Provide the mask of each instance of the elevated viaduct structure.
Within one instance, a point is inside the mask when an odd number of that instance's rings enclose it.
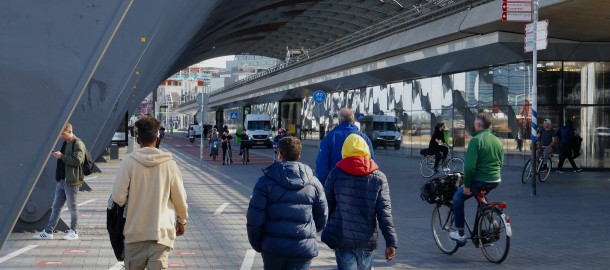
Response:
[[[528,60],[522,48],[523,24],[501,22],[501,0],[354,0],[350,1],[310,0],[283,1],[279,0],[242,1],[224,0],[198,1],[133,0],[119,1],[86,0],[76,4],[60,1],[4,1],[0,10],[0,73],[5,97],[0,100],[4,113],[1,117],[7,131],[0,134],[4,153],[0,165],[0,178],[5,187],[0,198],[0,215],[2,219],[0,242],[4,242],[13,228],[43,228],[53,199],[55,162],[50,157],[50,150],[59,148],[58,135],[66,121],[72,122],[76,135],[84,141],[93,155],[98,156],[105,149],[126,112],[134,111],[142,100],[163,80],[183,68],[206,59],[233,54],[263,55],[283,59],[287,48],[306,48],[309,58],[210,95],[210,109],[217,110],[230,107],[303,97],[318,89],[333,91],[412,78],[418,78],[490,65]],[[610,35],[605,29],[610,2],[592,0],[541,0],[541,17],[551,20],[549,49],[540,54],[541,59],[607,61],[610,57],[608,47]]]

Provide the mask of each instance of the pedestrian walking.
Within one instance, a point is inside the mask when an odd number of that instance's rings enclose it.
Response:
[[[249,242],[254,250],[262,254],[264,269],[269,270],[279,270],[286,269],[297,270],[301,269],[308,270],[313,258],[318,256],[318,246],[316,240],[316,232],[320,232],[325,226],[328,215],[327,204],[322,185],[314,175],[310,167],[298,161],[301,155],[302,145],[300,140],[294,137],[286,137],[279,141],[278,161],[263,170],[264,175],[259,178],[254,188],[247,212],[247,230]]]
[[[369,147],[371,158],[375,161],[372,144],[369,138],[363,133],[359,129],[355,124],[355,117],[353,111],[347,108],[342,108],[339,112],[339,118],[340,124],[327,134],[325,135],[320,144],[319,152],[316,161],[316,175],[323,185],[328,174],[342,158],[341,149],[346,138],[351,134],[358,134],[364,139]]]
[[[127,158],[122,161],[113,186],[112,200],[120,206],[125,206],[126,220],[123,233],[125,237],[125,258],[124,265],[126,270],[140,270],[146,268],[153,270],[168,268],[168,259],[170,250],[174,245],[175,238],[184,234],[188,215],[187,197],[183,183],[182,175],[171,153],[161,151],[155,147],[158,137],[160,123],[157,119],[150,117],[144,117],[135,123],[138,133],[137,141],[141,148],[134,151]]]
[[[346,139],[341,150],[343,159],[338,162],[335,168],[331,170],[324,185],[324,190],[329,206],[329,220],[326,227],[322,233],[322,241],[335,251],[337,265],[339,269],[372,269],[373,258],[372,253],[378,244],[378,227],[384,236],[386,245],[385,256],[387,261],[393,260],[398,242],[391,211],[391,204],[389,186],[385,175],[379,170],[375,161],[371,159],[368,145],[362,137],[356,134],[350,134]]]
[[[60,151],[53,151],[52,156],[57,159],[56,172],[56,182],[55,194],[51,210],[51,215],[48,223],[44,230],[34,236],[35,239],[44,240],[52,240],[54,237],[53,233],[60,217],[61,210],[66,202],[70,213],[71,220],[70,228],[62,238],[66,240],[75,240],[79,239],[78,230],[77,232],[79,213],[77,201],[78,192],[84,180],[84,175],[82,167],[85,157],[86,147],[82,140],[74,135],[71,123],[66,123],[63,128],[60,137],[63,143]]]
[[[563,168],[564,163],[567,158],[574,172],[582,171],[582,169],[578,168],[573,158],[573,149],[575,138],[576,138],[572,122],[571,120],[567,120],[562,128],[558,131],[559,145],[559,160],[557,170],[558,173],[564,173]]]

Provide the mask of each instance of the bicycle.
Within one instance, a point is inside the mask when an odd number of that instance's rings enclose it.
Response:
[[[232,161],[232,149],[230,141],[228,141],[227,144],[226,153],[224,153],[224,156],[223,165],[231,165]]]
[[[466,238],[471,240],[476,248],[481,248],[482,252],[487,259],[491,262],[499,264],[505,260],[509,252],[510,246],[510,239],[512,236],[512,230],[510,224],[510,218],[504,213],[504,209],[508,206],[505,202],[497,202],[487,203],[485,196],[492,188],[482,188],[475,197],[478,203],[475,218],[475,223],[472,229],[465,219],[465,224],[470,236]],[[452,201],[446,200],[442,200],[437,202],[432,215],[431,224],[433,237],[438,248],[445,254],[452,254],[467,243],[459,243],[450,238],[450,234],[454,229],[454,215]]]
[[[453,147],[448,145],[444,145],[448,147],[448,153],[447,157],[444,162],[440,163],[443,173],[447,175],[459,172],[464,172],[464,159],[457,157],[453,157]],[[431,177],[436,174],[434,166],[435,160],[435,155],[428,152],[428,149],[423,149],[419,152],[423,155],[423,157],[420,162],[420,172],[423,177],[427,178]]]
[[[213,160],[216,161],[216,159],[218,155],[218,141],[215,141],[210,144],[211,149],[210,152],[211,152],[210,155],[211,155]]]
[[[550,154],[547,158],[547,163],[546,161],[547,166],[546,170],[542,170],[544,158],[542,151],[538,150],[537,157],[536,174],[540,182],[546,182],[548,178],[553,167],[551,156]],[[521,183],[526,184],[534,173],[532,167],[531,157],[526,163],[522,172]]]

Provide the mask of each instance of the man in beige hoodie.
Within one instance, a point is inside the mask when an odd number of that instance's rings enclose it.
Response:
[[[182,176],[171,154],[155,148],[161,123],[153,117],[145,117],[134,123],[138,133],[137,141],[141,148],[135,151],[123,160],[113,186],[112,199],[120,206],[127,204],[126,211],[126,222],[124,227],[125,245],[125,270],[140,270],[146,268],[154,270],[168,268],[168,257],[176,236],[184,235],[188,215],[185,191]]]

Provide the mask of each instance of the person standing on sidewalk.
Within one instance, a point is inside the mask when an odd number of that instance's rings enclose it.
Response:
[[[77,202],[77,198],[78,192],[84,180],[84,175],[82,167],[85,157],[86,148],[84,143],[78,138],[73,133],[72,125],[68,122],[61,131],[60,138],[64,141],[60,151],[53,151],[51,155],[57,159],[56,176],[57,181],[51,215],[48,223],[44,230],[34,236],[35,239],[44,240],[52,240],[54,231],[60,217],[61,210],[66,202],[70,213],[71,219],[70,228],[62,238],[66,240],[75,240],[79,239],[77,230],[79,214]]]
[[[455,230],[450,233],[450,238],[459,243],[465,243],[466,239],[464,235],[464,202],[480,191],[483,188],[489,187],[493,189],[499,185],[501,181],[501,169],[503,165],[504,157],[504,151],[502,143],[499,138],[492,134],[490,130],[492,119],[491,115],[482,113],[475,116],[474,127],[475,132],[468,145],[467,151],[464,159],[465,163],[464,168],[463,185],[458,188],[453,197],[454,218]]]
[[[300,158],[302,147],[301,141],[294,137],[286,137],[279,141],[278,161],[263,170],[264,175],[256,182],[247,212],[247,231],[250,244],[254,250],[261,253],[265,270],[280,270],[284,269],[299,270],[308,270],[313,258],[318,256],[318,245],[316,241],[316,233],[321,231],[326,225],[328,214],[327,204],[322,186],[308,165],[298,162]]]
[[[372,143],[368,137],[363,133],[359,129],[355,124],[355,116],[352,110],[347,108],[342,108],[339,112],[338,116],[340,124],[327,134],[321,141],[318,155],[316,161],[316,175],[323,185],[328,174],[342,158],[341,149],[346,138],[351,134],[359,134],[367,143],[372,160],[375,160]]]
[[[377,223],[385,239],[386,246],[385,257],[387,261],[393,260],[398,242],[392,215],[389,187],[386,177],[378,168],[377,164],[371,159],[368,145],[362,137],[356,134],[350,134],[346,139],[342,148],[342,159],[329,174],[324,186],[324,190],[329,206],[329,219],[326,227],[322,233],[322,241],[335,251],[336,260],[338,269],[352,269],[367,270],[372,268],[373,257],[372,252],[378,245]]]
[[[124,265],[126,270],[140,270],[146,267],[150,270],[167,269],[169,253],[174,244],[175,238],[184,234],[188,215],[187,196],[185,190],[181,173],[171,153],[161,151],[155,147],[158,137],[160,123],[157,119],[150,117],[144,117],[135,123],[138,133],[137,141],[141,148],[135,151],[122,161],[113,186],[112,195],[113,201],[120,206],[126,205],[125,210],[127,214],[124,228],[125,244],[125,258]]]
[[[559,160],[557,170],[558,173],[564,173],[563,169],[563,165],[566,158],[567,158],[575,173],[583,170],[578,168],[573,159],[573,153],[572,153],[575,137],[573,125],[571,120],[567,120],[564,126],[558,131],[559,145]]]

